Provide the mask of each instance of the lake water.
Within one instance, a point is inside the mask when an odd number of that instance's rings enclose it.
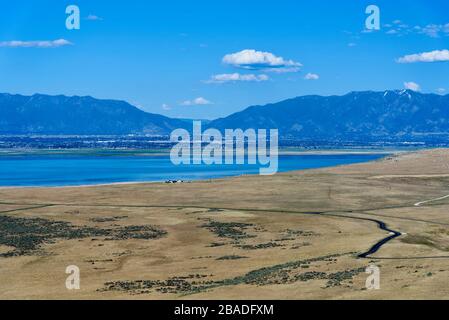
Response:
[[[259,167],[251,165],[217,165],[209,166],[205,165],[177,166],[173,165],[168,156],[129,156],[49,155],[19,155],[15,156],[0,156],[0,186],[7,187],[71,186],[104,184],[130,182],[157,182],[169,180],[196,180],[218,178],[259,173]],[[279,172],[327,167],[372,161],[385,156],[381,154],[340,154],[336,155],[292,155],[279,157]]]

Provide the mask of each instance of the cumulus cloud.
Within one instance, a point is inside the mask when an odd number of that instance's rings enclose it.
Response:
[[[247,49],[239,52],[234,53],[225,55],[223,59],[223,63],[238,68],[250,70],[263,70],[269,72],[298,72],[302,64],[299,63],[292,60],[286,60],[282,57],[275,56],[273,53],[267,52],[258,51],[251,49]]]
[[[64,39],[57,39],[59,40],[47,41],[21,41],[17,40],[11,41],[0,42],[0,47],[19,48],[55,48],[70,45],[72,45],[72,43]]]
[[[198,97],[198,98],[191,100],[187,100],[181,103],[181,105],[186,106],[194,106],[205,105],[209,105],[213,104],[212,102],[202,97]]]
[[[167,111],[171,110],[171,106],[167,104],[163,103],[165,104],[162,104],[162,109]]]
[[[307,80],[318,80],[320,78],[318,74],[310,73],[309,73],[305,75],[304,79]]]
[[[409,90],[415,91],[417,92],[421,90],[421,89],[420,85],[414,82],[404,82],[404,87]]]
[[[407,55],[398,59],[397,62],[400,63],[406,63],[427,62],[440,62],[449,61],[449,50],[433,50],[435,51],[419,53],[417,54]]]
[[[438,88],[437,90],[436,88],[436,92],[439,94],[443,94],[442,95],[446,93],[448,91],[444,88]]]
[[[208,83],[216,83],[237,82],[260,82],[269,80],[268,76],[264,74],[259,75],[251,74],[247,74],[233,73],[231,74],[223,74],[213,75],[210,80],[206,81]]]

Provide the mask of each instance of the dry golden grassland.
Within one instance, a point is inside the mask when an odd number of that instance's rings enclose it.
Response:
[[[449,298],[449,198],[442,198],[449,194],[449,150],[432,150],[389,157],[376,162],[318,170],[284,173],[269,177],[253,176],[179,184],[139,184],[49,189],[0,189],[0,298],[7,299],[338,299]],[[388,243],[367,259],[357,258],[380,240],[389,236],[374,220],[385,222],[390,229],[401,232],[401,236]],[[372,263],[381,269],[381,290],[365,290],[366,269]],[[65,268],[74,264],[81,269],[81,290],[67,291]]]

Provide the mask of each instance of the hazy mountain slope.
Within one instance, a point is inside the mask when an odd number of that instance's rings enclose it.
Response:
[[[282,137],[304,140],[343,140],[348,141],[361,140],[390,140],[395,141],[448,139],[449,135],[449,95],[443,96],[432,94],[423,94],[407,90],[401,91],[369,92],[353,92],[343,96],[304,96],[264,106],[254,106],[225,118],[213,121],[209,126],[223,130],[227,128],[240,128],[244,129],[253,128],[277,128]]]
[[[264,106],[254,106],[225,118],[213,121],[205,126],[221,129],[243,128],[278,129],[282,138],[315,141],[440,141],[445,142],[449,141],[449,95],[443,96],[432,94],[423,94],[407,90],[402,91],[368,92],[352,92],[343,96],[304,96]],[[29,96],[0,94],[0,134],[94,135],[115,135],[138,134],[166,135],[176,128],[191,128],[191,121],[170,118],[159,115],[147,113],[123,101],[95,99],[91,97],[74,97],[37,95]]]
[[[4,94],[0,94],[0,134],[48,134],[71,135],[111,135],[134,134],[169,134],[173,129],[186,126],[186,123],[180,120],[172,119],[159,115],[147,113],[125,102],[112,100],[100,100],[89,97],[73,97],[38,95],[28,96]]]

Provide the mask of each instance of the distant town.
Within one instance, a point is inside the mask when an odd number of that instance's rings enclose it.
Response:
[[[161,151],[170,149],[173,145],[169,136],[138,136],[134,135],[118,136],[56,136],[38,135],[22,136],[24,135],[12,136],[0,136],[0,149],[114,149],[157,150]],[[447,147],[449,144],[443,141],[425,142],[379,142],[375,141],[362,143],[358,141],[305,141],[282,139],[279,142],[281,148],[296,148],[309,150],[338,149],[367,149],[375,148],[375,149],[392,147],[399,148]]]

